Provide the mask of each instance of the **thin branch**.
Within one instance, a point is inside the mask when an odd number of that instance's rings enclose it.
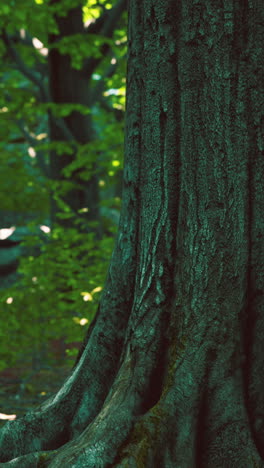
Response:
[[[116,26],[117,21],[118,21],[122,14],[125,10],[127,5],[127,0],[119,0],[115,6],[110,10],[109,11],[109,15],[107,19],[104,23],[102,28],[100,32],[100,34],[106,37],[112,37],[114,31]]]
[[[37,140],[33,137],[32,136],[30,133],[25,127],[22,119],[18,119],[20,120],[16,120],[15,122],[20,131],[23,135],[26,141],[33,147],[37,144]]]
[[[98,34],[107,38],[112,38],[116,25],[122,14],[126,10],[127,0],[119,0],[114,7],[110,10],[106,10],[95,22],[90,24],[86,31],[87,33]],[[98,58],[91,57],[85,61],[83,68],[83,72],[89,77],[91,76],[98,65],[102,61],[102,57]],[[104,56],[108,52],[110,47],[107,43],[102,46],[102,56]]]
[[[71,131],[68,127],[63,118],[59,117],[54,117],[51,112],[52,111],[48,110],[48,115],[53,124],[58,125],[56,126],[60,128],[66,141],[72,142],[73,145],[76,146],[76,140],[73,133]],[[24,132],[25,130],[26,129],[21,127],[21,123],[18,124],[19,121],[16,121],[16,123],[26,138],[28,142],[34,146],[34,138],[32,141],[32,137],[29,133],[25,134]],[[5,99],[9,102],[13,101],[9,93],[6,92],[4,93]]]
[[[6,47],[9,54],[10,58],[12,58],[17,66],[18,70],[27,78],[36,85],[39,89],[42,102],[47,102],[49,97],[47,91],[44,86],[42,82],[39,78],[24,62],[21,58],[19,54],[13,44],[10,38],[4,29],[2,31],[1,37]]]
[[[59,118],[53,116],[51,112],[52,111],[48,111],[49,117],[52,121],[63,133],[63,135],[65,139],[66,140],[73,143],[75,147],[76,141],[75,137],[74,135],[69,128],[65,122],[63,118],[59,117]]]
[[[33,45],[32,38],[28,33],[27,31],[24,31],[24,33],[22,36],[21,31],[17,31],[12,34],[9,34],[9,38],[12,42],[14,44],[18,43],[21,44],[31,47],[35,47]]]
[[[20,44],[29,48],[32,50],[36,51],[36,49],[33,43],[33,38],[26,30],[25,32],[25,36],[22,36],[20,32],[19,33],[18,31],[13,34],[9,34],[9,40],[11,41],[13,48],[14,48],[16,44]],[[36,70],[43,76],[47,77],[48,75],[48,69],[47,64],[40,60],[39,54],[37,54],[36,57],[37,61],[35,67]]]
[[[101,95],[105,87],[105,81],[106,79],[112,77],[115,72],[117,67],[117,63],[110,65],[107,70],[104,74],[102,78],[98,81],[98,83],[93,89],[91,95],[91,105],[93,105],[99,98],[100,100],[100,95]]]
[[[110,106],[103,97],[102,95],[98,100],[98,102],[102,108],[103,109],[108,112],[114,114],[118,122],[120,122],[124,120],[124,111],[120,109],[115,108]]]
[[[20,119],[15,121],[16,124],[20,131],[23,135],[26,141],[34,148],[38,144],[38,140],[34,138],[26,128],[24,124],[22,119]],[[36,151],[36,159],[39,167],[43,174],[47,177],[49,177],[49,167],[46,163],[44,153],[41,151]]]
[[[127,0],[119,0],[114,7],[109,10],[105,8],[103,14],[86,28],[86,32],[88,33],[103,35],[107,37],[111,37],[113,32],[115,28],[116,23],[125,9],[127,4]]]

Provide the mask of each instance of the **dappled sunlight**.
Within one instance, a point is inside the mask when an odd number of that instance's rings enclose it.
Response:
[[[34,137],[38,140],[42,140],[48,137],[48,134],[46,133],[41,133],[37,135]]]
[[[112,88],[108,90],[103,93],[104,96],[119,95],[117,96],[122,95],[121,90],[122,90],[121,88],[117,89],[114,89]]]
[[[36,156],[36,152],[34,148],[32,147],[28,147],[28,153],[31,158],[35,158]]]
[[[0,240],[4,240],[11,236],[15,230],[16,228],[17,227],[13,226],[9,228],[6,228],[0,229]]]
[[[90,294],[92,293],[86,292],[81,292],[82,297],[83,295],[83,300],[86,301],[92,301],[93,299],[92,295]]]
[[[49,227],[45,225],[41,225],[40,228],[44,233],[50,233],[51,231],[50,227]]]
[[[75,323],[79,325],[83,326],[89,323],[89,320],[86,318],[73,317],[74,324]]]
[[[79,323],[82,327],[83,326],[87,324],[88,324],[89,320],[88,322],[88,319],[84,318],[82,318]]]
[[[79,208],[78,213],[85,213],[89,212],[89,208],[88,207],[84,207],[80,209]]]
[[[35,36],[32,40],[33,44],[35,48],[40,49],[44,47],[43,43],[38,39]]]
[[[12,414],[8,415],[9,414],[0,413],[0,420],[12,420],[16,419],[17,415],[16,417],[16,414]]]

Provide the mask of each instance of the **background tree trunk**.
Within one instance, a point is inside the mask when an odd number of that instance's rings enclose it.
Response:
[[[68,103],[86,105],[88,110],[91,109],[91,104],[89,82],[88,74],[84,72],[83,68],[79,69],[73,68],[70,55],[61,53],[56,47],[56,43],[70,35],[79,34],[84,34],[84,28],[82,14],[82,3],[75,8],[70,9],[65,17],[56,16],[56,21],[58,28],[58,34],[50,35],[49,40],[51,47],[48,58],[49,68],[49,81],[50,93],[52,101],[57,104],[63,104]],[[63,172],[64,168],[76,159],[77,145],[91,142],[94,138],[95,134],[92,123],[91,114],[85,115],[77,111],[73,111],[70,115],[66,117],[62,120],[63,126],[58,125],[59,121],[53,118],[51,112],[50,117],[50,133],[51,141],[67,141],[72,143],[72,154],[57,154],[56,150],[50,151],[50,160],[51,176],[55,181],[68,182]],[[88,207],[90,211],[84,212],[83,216],[89,221],[99,221],[99,191],[97,174],[93,174],[89,181],[82,180],[77,169],[72,175],[70,182],[74,187],[66,192],[62,198],[66,204],[70,207],[77,216],[81,217],[80,210]],[[68,225],[70,220],[65,220],[57,219],[57,214],[60,210],[53,195],[52,202],[52,211],[51,216],[53,221]],[[51,4],[58,4],[59,0],[52,0]]]
[[[129,4],[129,48],[127,104],[126,153],[121,221],[101,303],[95,320],[89,329],[82,351],[72,373],[56,396],[47,401],[36,411],[6,425],[0,434],[2,466],[96,467],[177,467],[238,468],[264,467],[264,394],[263,357],[264,315],[263,182],[264,177],[262,95],[263,75],[263,10],[258,0],[247,2],[193,1],[132,0]]]

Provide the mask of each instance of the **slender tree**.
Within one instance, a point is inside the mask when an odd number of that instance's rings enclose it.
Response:
[[[76,2],[77,6],[70,9],[65,13],[63,8],[64,4],[59,0],[50,0],[50,7],[59,8],[60,14],[54,14],[57,28],[57,33],[49,34],[49,41],[50,49],[48,58],[49,72],[49,85],[51,101],[58,105],[69,103],[84,106],[89,111],[102,99],[100,95],[105,87],[104,78],[114,73],[116,69],[116,64],[111,65],[101,79],[100,87],[91,87],[92,75],[104,60],[104,56],[110,49],[109,42],[113,35],[118,21],[125,8],[125,0],[118,0],[110,10],[102,7],[103,11],[97,20],[86,27],[83,21],[82,0]],[[64,182],[69,183],[69,177],[65,177],[64,170],[71,163],[75,164],[79,145],[90,143],[95,140],[95,131],[92,114],[81,112],[77,109],[58,121],[50,112],[50,131],[51,141],[68,141],[72,147],[70,153],[57,154],[56,148],[51,151],[50,160],[51,177],[57,182],[56,187]],[[86,207],[90,207],[88,211],[84,211],[82,215],[88,221],[99,221],[99,189],[96,168],[96,161],[90,156],[91,176],[88,180],[82,177],[80,166],[72,172],[70,182],[72,188],[67,190],[62,200],[81,218],[81,210]],[[75,38],[78,37],[80,50],[84,46],[86,53],[86,59],[77,67],[72,64],[73,56],[60,47],[67,38]],[[89,55],[89,48],[86,43],[90,36],[95,37],[96,33],[102,42],[101,48],[97,51],[97,56]],[[52,221],[58,221],[57,215],[60,210],[57,205],[56,197],[52,199]],[[69,225],[69,220],[59,220],[60,224]],[[102,231],[99,227],[98,234]]]
[[[259,1],[181,0],[130,0],[129,5],[129,50],[124,182],[121,221],[104,291],[96,318],[89,330],[81,353],[71,374],[58,393],[33,412],[7,424],[1,431],[1,467],[94,467],[237,468],[264,467],[264,315],[264,279],[263,114],[263,37],[264,11]]]
[[[102,223],[99,202],[98,172],[97,165],[98,154],[106,153],[105,135],[100,135],[101,148],[98,142],[98,122],[95,115],[102,107],[108,113],[108,121],[116,121],[117,110],[110,105],[108,97],[103,95],[107,89],[107,80],[115,77],[124,57],[114,37],[119,28],[121,17],[126,8],[126,0],[117,0],[113,2],[98,2],[78,0],[49,0],[45,2],[36,2],[32,0],[24,0],[23,5],[19,4],[14,16],[6,14],[11,10],[9,6],[0,7],[0,33],[2,65],[1,76],[3,92],[1,96],[1,113],[5,115],[3,125],[5,139],[14,144],[27,143],[31,148],[31,159],[27,154],[28,147],[15,149],[13,159],[18,161],[17,166],[29,166],[31,171],[43,186],[51,188],[51,209],[49,214],[53,223],[58,223],[65,227],[74,225],[83,218],[87,227],[87,222]],[[117,148],[113,137],[108,144],[108,148]],[[11,149],[3,151],[9,164]],[[36,17],[34,24],[29,13],[30,8]],[[99,124],[99,132],[103,132],[103,118]],[[36,212],[43,212],[43,200]],[[46,155],[47,146],[50,142],[49,159]],[[88,14],[91,9],[99,17],[95,19],[92,13]],[[92,141],[98,150],[91,151]],[[83,169],[84,159],[86,160],[85,175]],[[97,232],[104,232],[101,225]],[[32,209],[33,203],[27,202]],[[119,109],[119,115],[124,113]],[[40,148],[41,141],[44,147]]]

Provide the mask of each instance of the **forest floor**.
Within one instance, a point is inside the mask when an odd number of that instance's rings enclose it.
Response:
[[[28,367],[10,368],[0,372],[0,428],[4,425],[6,421],[14,419],[22,415],[36,407],[53,394],[58,391],[64,381],[69,374],[72,366],[66,365],[60,362],[54,362],[53,366],[48,366],[39,370],[33,371]]]

